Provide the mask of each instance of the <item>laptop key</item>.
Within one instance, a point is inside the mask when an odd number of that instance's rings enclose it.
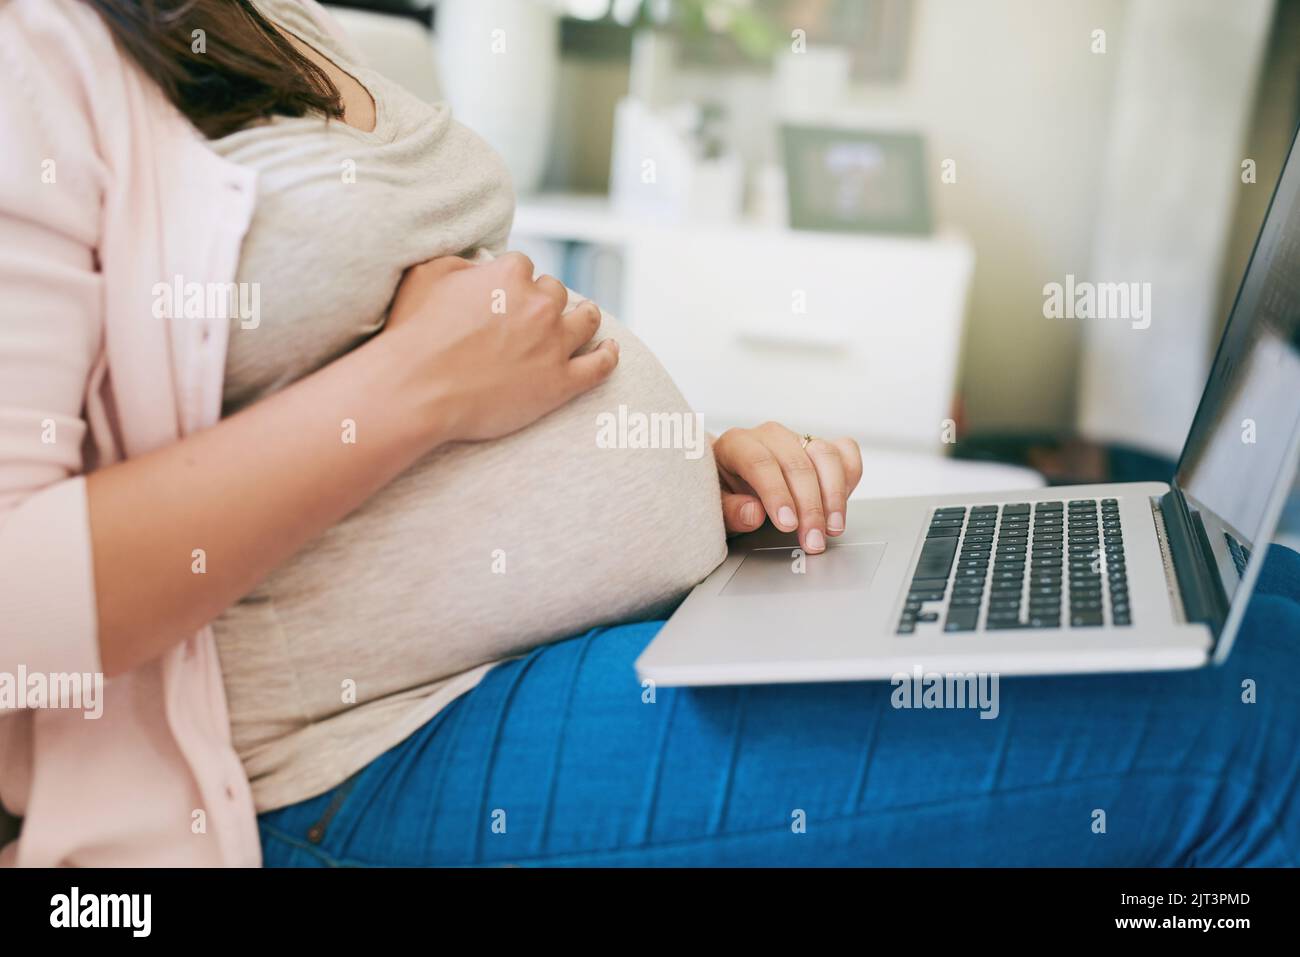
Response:
[[[956,607],[949,610],[944,627],[945,632],[968,631],[974,631],[978,619],[979,611],[978,607]]]
[[[947,579],[957,550],[957,538],[945,537],[927,539],[923,547],[914,576],[916,578],[940,578]]]
[[[911,583],[911,588],[917,590],[944,589],[947,584],[947,578],[918,578],[914,577]]]

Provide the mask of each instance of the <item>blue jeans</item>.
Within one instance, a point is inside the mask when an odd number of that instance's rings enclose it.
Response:
[[[259,817],[266,865],[1294,865],[1300,853],[1300,555],[1274,546],[1231,659],[1224,667],[1178,672],[1003,679],[998,718],[982,721],[975,710],[894,708],[888,682],[645,690],[631,664],[659,627],[657,621],[600,629],[495,667],[479,685],[336,790]]]

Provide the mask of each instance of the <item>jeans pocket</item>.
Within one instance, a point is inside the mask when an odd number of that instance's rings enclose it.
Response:
[[[332,794],[320,817],[308,827],[305,835],[306,841],[315,846],[322,845],[329,831],[330,826],[352,790],[361,772],[357,772],[336,788]]]
[[[290,835],[280,831],[272,825],[260,822],[259,826],[262,848],[263,868],[325,868],[338,866],[337,862],[323,852]]]
[[[358,771],[332,790],[314,798],[259,815],[259,828],[264,844],[263,856],[267,866],[337,866],[340,850],[338,840],[327,841],[336,832],[337,819],[362,772]]]

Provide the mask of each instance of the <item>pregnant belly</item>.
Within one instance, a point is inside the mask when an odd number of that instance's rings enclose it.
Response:
[[[492,442],[444,447],[422,460],[293,559],[218,622],[216,629],[232,716],[238,725],[242,713],[267,714],[267,683],[293,681],[292,707],[297,720],[315,721],[340,711],[340,675],[354,681],[359,702],[401,693],[593,626],[665,613],[723,559],[725,546],[715,466],[709,448],[646,448],[635,427],[656,414],[682,423],[687,441],[695,422],[685,401],[655,358],[630,333],[607,318],[600,333],[616,337],[622,346],[620,367],[608,382],[517,434]]]

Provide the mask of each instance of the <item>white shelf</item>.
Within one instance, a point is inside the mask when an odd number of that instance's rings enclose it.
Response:
[[[526,197],[518,202],[513,229],[514,234],[535,239],[597,243],[622,243],[627,239],[631,228],[629,222],[615,213],[607,196],[596,194],[569,194],[553,193]]]
[[[517,236],[540,240],[602,244],[622,244],[634,237],[650,232],[687,232],[695,236],[706,234],[720,241],[732,236],[817,244],[842,248],[856,246],[866,252],[886,246],[921,247],[932,246],[969,248],[967,240],[955,231],[941,230],[929,236],[801,231],[743,219],[732,222],[689,221],[673,223],[639,219],[615,209],[608,196],[601,194],[567,193],[554,192],[527,196],[518,201],[512,233]]]
[[[960,235],[948,232],[923,237],[800,231],[748,222],[647,222],[615,210],[606,196],[544,194],[519,202],[512,240],[515,245],[573,242],[615,249],[619,265],[618,295],[601,298],[657,356],[688,400],[710,422],[789,421],[808,431],[859,436],[871,443],[942,452],[941,437],[952,408],[965,307],[974,261],[973,247]],[[920,461],[949,472],[974,473],[932,456]]]

